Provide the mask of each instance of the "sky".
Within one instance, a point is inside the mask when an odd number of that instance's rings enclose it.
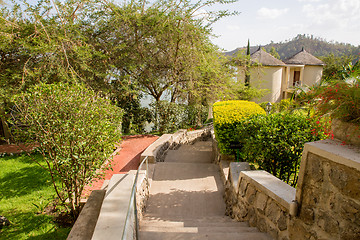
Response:
[[[271,42],[278,42],[292,39],[299,34],[307,34],[322,38],[331,41],[349,43],[356,46],[360,46],[360,0],[251,0],[238,0],[238,2],[220,7],[223,9],[235,10],[241,12],[240,15],[223,18],[213,25],[213,31],[218,37],[211,39],[214,43],[223,49],[228,51],[233,50],[238,47],[245,47],[249,38],[251,46],[265,45]]]

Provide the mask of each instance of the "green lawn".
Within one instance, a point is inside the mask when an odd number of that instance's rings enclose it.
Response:
[[[45,214],[39,214],[44,208],[55,196],[55,192],[52,186],[48,172],[43,169],[34,162],[27,155],[20,155],[16,156],[6,156],[0,158],[0,215],[7,217],[10,221],[12,225],[4,227],[0,232],[0,239],[66,239],[70,229],[68,228],[60,228],[52,221],[52,217]],[[43,161],[41,155],[33,155],[38,161]]]

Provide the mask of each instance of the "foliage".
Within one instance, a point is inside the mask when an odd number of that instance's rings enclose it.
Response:
[[[151,110],[153,114],[153,121],[151,121],[155,123],[155,129],[161,133],[169,133],[181,128],[187,128],[191,126],[201,126],[203,122],[205,122],[208,112],[208,108],[204,106],[195,105],[197,106],[174,103],[166,101],[159,101],[151,104]]]
[[[220,151],[223,153],[231,153],[231,150],[229,149],[230,143],[236,141],[235,131],[238,124],[245,120],[244,119],[253,115],[265,115],[265,111],[257,104],[253,102],[237,100],[226,101],[218,102],[213,105],[214,123],[214,128],[217,140],[218,140]]]
[[[231,94],[228,95],[232,97],[230,98],[233,100],[243,100],[250,101],[254,99],[259,99],[263,97],[268,91],[267,89],[260,89],[253,87],[249,85],[247,86],[244,84],[239,83],[235,83],[233,87],[233,95]]]
[[[259,168],[267,171],[271,173],[275,176],[293,186],[296,185],[298,176],[297,175],[299,169],[302,151],[305,143],[322,139],[324,139],[329,136],[328,125],[324,122],[309,120],[304,114],[275,113],[275,114],[251,116],[238,124],[235,133],[237,140],[242,144],[241,155],[244,160],[259,166]]]
[[[23,5],[14,4],[13,8],[5,8],[1,9],[0,29],[3,37],[0,42],[1,66],[0,82],[1,86],[5,91],[2,97],[9,99],[10,96],[25,90],[31,86],[40,82],[52,83],[57,82],[67,82],[75,77],[84,82],[88,85],[99,91],[107,91],[108,84],[104,80],[108,74],[109,65],[106,54],[99,51],[90,44],[83,32],[84,26],[82,21],[86,18],[86,14],[82,11],[84,7],[80,2],[72,1],[61,2],[57,1],[56,3],[41,0],[35,5],[21,4]]]
[[[44,210],[49,211],[50,208],[44,208],[50,206],[54,197],[56,194],[51,181],[51,177],[49,173],[45,171],[33,161],[33,159],[42,164],[47,164],[40,154],[34,154],[30,156],[24,155],[5,156],[0,158],[1,171],[0,172],[0,211],[1,215],[6,216],[10,221],[12,225],[1,228],[0,237],[1,240],[14,239],[23,240],[32,238],[41,239],[65,239],[69,233],[71,229],[58,226],[53,220],[52,216],[45,214]]]
[[[270,113],[275,113],[287,111],[292,111],[296,107],[296,103],[290,99],[284,99],[279,102],[273,103],[272,102],[271,109]],[[266,109],[268,102],[264,102],[262,103],[258,104],[266,111]]]
[[[199,11],[209,5],[230,3],[234,1],[205,1],[201,0],[194,3],[188,0],[178,0],[174,1],[164,0],[149,2],[139,0],[126,4],[118,5],[114,3],[104,4],[103,10],[92,9],[94,11],[87,22],[89,26],[94,23],[99,24],[99,29],[91,29],[89,37],[97,48],[105,49],[111,59],[116,77],[127,79],[131,84],[135,84],[145,93],[151,95],[158,102],[165,93],[170,95],[170,101],[174,102],[185,93],[195,89],[194,84],[203,81],[210,81],[214,86],[219,82],[223,82],[227,69],[218,64],[221,60],[218,49],[209,40],[211,33],[211,24],[225,16],[234,14],[228,11],[212,11],[204,15],[198,15]],[[120,81],[121,86],[127,86],[125,82]],[[207,78],[210,74],[211,78]]]
[[[221,100],[244,100],[251,101],[251,100],[263,97],[269,90],[263,89],[259,89],[251,86],[250,68],[255,69],[256,72],[260,72],[261,68],[260,64],[251,64],[250,55],[245,53],[244,51],[238,51],[235,55],[228,59],[228,64],[234,71],[237,76],[237,80],[230,84],[231,91],[228,92],[226,98]]]
[[[118,105],[124,110],[124,114],[122,124],[122,130],[123,134],[136,134],[143,133],[145,130],[145,126],[147,122],[151,122],[152,117],[151,112],[149,109],[145,107],[141,107],[140,100],[139,98],[135,98],[137,97],[133,95],[131,97],[130,95],[128,101],[122,100],[124,101],[119,101]]]
[[[271,47],[270,52],[269,50],[269,54],[270,54],[274,57],[278,59],[280,59],[280,56],[274,47]]]
[[[40,82],[48,83],[67,82],[76,78],[87,86],[121,106],[131,111],[126,118],[125,130],[132,127],[129,131],[140,131],[144,120],[134,99],[140,99],[140,92],[152,95],[157,102],[163,95],[169,95],[171,102],[205,105],[225,95],[231,88],[232,72],[224,59],[220,58],[220,50],[210,42],[211,32],[211,25],[223,17],[237,13],[225,10],[213,11],[209,10],[206,14],[201,14],[209,5],[233,3],[235,0],[202,0],[194,2],[189,0],[159,0],[151,2],[140,0],[118,4],[101,0],[81,1],[76,0],[56,1],[41,0],[33,6],[24,1],[20,4],[14,4],[1,9],[0,28],[1,33],[0,44],[0,104],[5,106],[5,110],[9,110],[13,105],[9,101],[10,97]]]
[[[40,84],[30,89],[28,93],[17,96],[14,101],[18,110],[14,123],[15,137],[23,136],[29,141],[37,141],[40,145],[39,149],[45,158],[46,162],[42,167],[50,172],[56,193],[59,200],[67,209],[75,219],[80,210],[80,198],[85,185],[101,174],[97,170],[102,168],[104,162],[113,151],[115,143],[120,140],[122,110],[112,105],[108,100],[100,98],[91,90],[87,89],[84,85],[59,83],[57,84]],[[18,127],[20,122],[24,127]]]
[[[336,79],[344,79],[347,77],[343,76],[344,66],[345,66],[352,63],[353,57],[346,55],[340,56],[336,56],[332,53],[331,53],[326,56],[320,58],[325,64],[325,65],[323,70],[322,81],[330,81]]]
[[[360,87],[359,89],[360,79],[355,77],[354,77],[345,81],[341,80],[331,82],[312,89],[310,91],[304,92],[297,97],[297,101],[302,102],[309,105],[315,109],[315,114],[319,117],[325,116],[329,114],[333,118],[337,118],[349,122],[360,123]]]

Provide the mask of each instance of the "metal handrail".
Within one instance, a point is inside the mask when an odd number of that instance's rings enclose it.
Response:
[[[122,235],[122,240],[126,240],[126,231],[130,217],[131,213],[131,207],[133,204],[134,208],[135,228],[135,239],[138,239],[139,233],[138,235],[139,227],[137,214],[136,197],[137,187],[137,183],[139,172],[142,167],[142,166],[146,161],[146,181],[148,178],[148,156],[146,156],[142,161],[139,166],[136,173],[134,183],[132,187],[132,190],[129,203],[128,209],[126,217]]]

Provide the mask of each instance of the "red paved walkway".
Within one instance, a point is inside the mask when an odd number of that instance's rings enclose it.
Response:
[[[140,156],[143,151],[152,143],[158,138],[158,136],[148,135],[136,135],[132,136],[126,136],[122,137],[123,141],[120,146],[121,149],[117,155],[113,157],[112,168],[106,171],[105,178],[95,181],[89,186],[85,186],[84,197],[89,196],[92,190],[97,190],[101,188],[105,180],[109,180],[113,174],[124,173],[128,172],[130,170],[136,170],[140,162]],[[32,149],[38,144],[33,144],[29,146],[21,146],[21,148],[15,145],[0,145],[0,153],[20,153],[23,149],[27,151]]]
[[[15,153],[15,154],[22,153],[24,151],[32,151],[34,148],[40,146],[37,144],[20,144],[20,146],[13,144],[3,144],[5,145],[0,145],[0,153],[8,153],[6,154]]]
[[[143,151],[152,143],[158,138],[158,136],[148,135],[136,135],[132,136],[124,136],[123,141],[120,146],[121,149],[117,155],[113,157],[112,168],[106,171],[105,178],[95,181],[89,186],[85,187],[84,195],[85,197],[89,196],[92,190],[97,190],[101,188],[105,180],[110,180],[113,174],[125,173],[131,170],[137,170],[140,163],[140,156]]]

